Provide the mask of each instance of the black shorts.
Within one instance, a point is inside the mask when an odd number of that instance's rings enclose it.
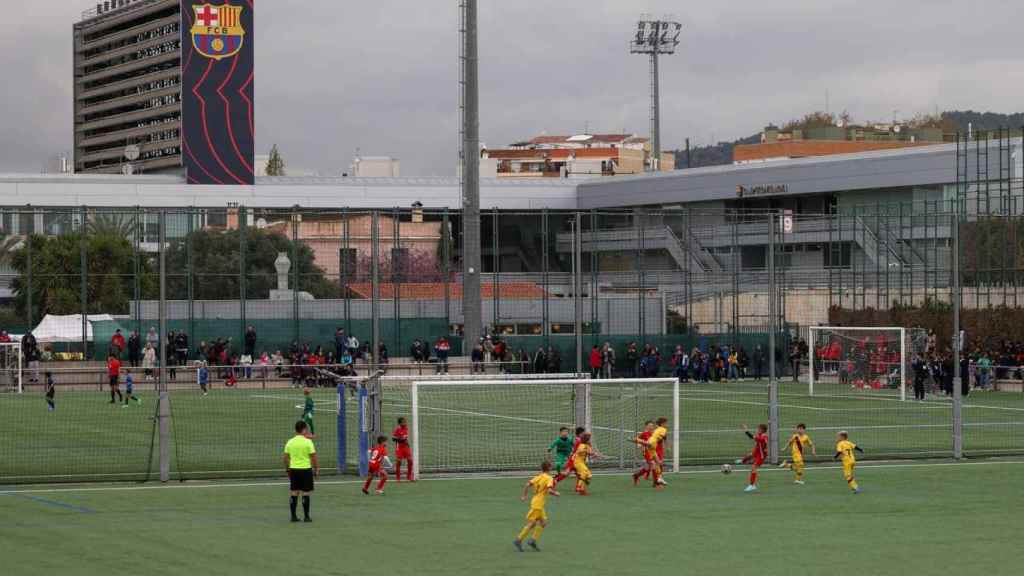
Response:
[[[291,491],[313,492],[314,488],[314,475],[312,469],[289,469],[290,487]]]
[[[119,377],[115,375],[111,376],[109,376],[109,384],[110,388],[117,388],[119,385]]]

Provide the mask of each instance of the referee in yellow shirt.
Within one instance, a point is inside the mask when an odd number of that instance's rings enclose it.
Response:
[[[300,522],[296,513],[298,498],[301,492],[305,522],[312,522],[310,515],[310,495],[314,488],[314,476],[319,476],[319,468],[314,442],[306,436],[307,426],[305,421],[299,420],[295,425],[296,435],[289,440],[285,445],[283,458],[286,470],[290,480],[290,509],[292,522]]]

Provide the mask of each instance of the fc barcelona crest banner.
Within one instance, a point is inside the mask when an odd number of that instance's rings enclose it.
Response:
[[[218,0],[203,3],[182,0],[182,151],[187,179],[190,184],[215,185],[254,185],[254,99],[253,0]]]

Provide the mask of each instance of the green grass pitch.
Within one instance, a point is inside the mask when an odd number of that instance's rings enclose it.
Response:
[[[1019,537],[1024,526],[1024,493],[1019,489],[1024,462],[989,461],[963,464],[924,462],[895,466],[864,464],[857,473],[865,492],[850,495],[836,467],[811,467],[805,487],[792,485],[788,471],[765,472],[760,493],[745,495],[743,471],[725,477],[712,469],[668,476],[670,485],[663,493],[636,486],[625,475],[595,477],[592,497],[565,496],[548,499],[551,524],[542,537],[542,552],[515,552],[511,542],[524,521],[527,505],[518,500],[523,478],[427,480],[412,484],[388,484],[386,496],[363,496],[353,481],[325,480],[318,485],[313,501],[314,524],[290,524],[287,520],[287,493],[281,481],[205,487],[203,483],[31,488],[0,494],[0,540],[8,573],[23,576],[59,574],[93,575],[268,574],[507,575],[566,574],[621,575],[670,573],[767,575],[874,574],[982,575],[1016,573],[1021,557]]]
[[[156,467],[154,438],[156,397],[152,390],[141,389],[142,406],[121,407],[100,391],[58,391],[56,412],[49,412],[39,391],[0,395],[0,419],[5,431],[0,446],[0,485],[30,482],[140,479]],[[491,385],[484,387],[433,387],[421,389],[421,464],[424,471],[464,471],[533,470],[560,426],[573,424],[571,385]],[[301,411],[302,393],[295,389],[215,389],[208,397],[191,387],[171,390],[172,474],[175,478],[249,478],[278,474],[281,449]],[[830,459],[836,431],[845,428],[866,451],[865,459],[944,458],[952,455],[952,412],[949,400],[931,395],[925,402],[900,401],[895,391],[865,391],[824,384],[810,397],[805,384],[780,383],[780,446],[797,423],[806,423],[819,448],[818,462]],[[767,388],[763,383],[684,384],[681,388],[680,458],[683,466],[727,463],[750,450],[750,443],[738,427],[768,421]],[[640,455],[629,441],[645,419],[671,415],[671,385],[640,387],[593,383],[592,422],[595,445],[610,457],[594,467],[630,469]],[[964,447],[967,457],[1024,454],[1024,393],[976,392],[964,401]],[[337,470],[336,392],[316,389],[318,447],[324,471]],[[383,429],[387,435],[399,415],[410,415],[408,386],[390,385],[384,391]],[[358,400],[347,393],[346,469],[353,470],[358,458]]]

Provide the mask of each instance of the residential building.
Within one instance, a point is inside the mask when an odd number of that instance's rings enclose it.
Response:
[[[762,132],[760,144],[735,145],[733,152],[735,164],[740,164],[840,154],[847,154],[928,145],[945,142],[947,138],[940,128],[915,128],[899,124],[860,126],[844,126],[840,121],[840,125],[820,126],[783,130],[769,124]]]
[[[179,0],[105,0],[83,14],[83,18],[73,26],[74,77],[74,171],[78,173],[150,173],[181,172],[181,17]]]
[[[530,178],[543,177],[582,178],[643,173],[650,164],[650,145],[648,139],[628,134],[582,134],[569,136],[539,136],[527,141],[514,143],[505,149],[486,149],[482,151],[482,172],[492,170],[497,178]],[[674,170],[674,154],[662,153],[661,171]]]

